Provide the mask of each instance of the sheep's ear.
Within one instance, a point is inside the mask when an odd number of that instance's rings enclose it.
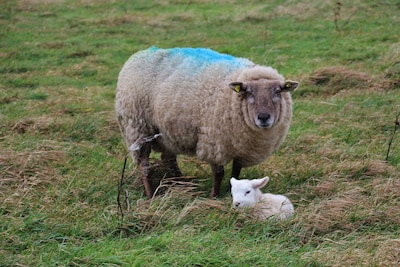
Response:
[[[299,82],[295,81],[292,81],[288,80],[284,82],[281,85],[281,89],[283,92],[287,92],[295,90],[299,85]]]
[[[229,85],[229,87],[237,93],[243,94],[247,91],[246,90],[247,85],[245,83],[239,82],[231,82]]]
[[[232,187],[238,180],[233,177],[230,179],[230,183]]]
[[[259,179],[255,179],[252,181],[253,187],[253,188],[258,189],[262,188],[263,187],[268,183],[269,179],[269,178],[267,175],[266,177]]]

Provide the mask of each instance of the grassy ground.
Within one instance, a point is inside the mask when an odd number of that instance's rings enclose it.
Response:
[[[400,264],[400,130],[396,133],[396,117],[400,111],[400,4],[395,1],[358,0],[337,2],[328,0],[238,1],[166,1],[22,0],[14,1],[0,0],[0,266],[356,266],[395,266]],[[281,149],[264,163],[243,171],[243,176],[250,179],[270,175],[268,191],[287,194],[295,205],[296,216],[286,222],[269,221],[261,223],[231,210],[229,192],[219,200],[208,199],[211,173],[207,165],[192,158],[182,156],[178,159],[189,182],[172,186],[165,184],[165,192],[151,201],[145,199],[134,164],[128,160],[128,176],[123,188],[129,197],[122,197],[125,215],[122,219],[117,206],[118,185],[126,151],[113,112],[115,86],[119,70],[130,55],[152,45],[163,47],[207,47],[275,67],[288,78],[302,81],[301,87],[294,93],[294,118],[287,139]],[[223,190],[229,191],[226,178]]]

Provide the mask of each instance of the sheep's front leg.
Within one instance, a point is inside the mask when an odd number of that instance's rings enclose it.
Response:
[[[138,164],[138,166],[141,173],[142,181],[145,191],[145,193],[148,198],[152,198],[153,196],[154,190],[151,183],[149,175],[150,174],[149,157],[151,150],[151,144],[147,143],[142,146],[140,150],[138,160],[137,158]]]
[[[239,179],[239,177],[242,167],[241,163],[239,163],[237,159],[234,159],[233,161],[232,168],[231,177],[233,177],[237,179]]]
[[[219,165],[211,164],[211,167],[213,175],[213,183],[211,192],[210,197],[212,198],[219,197],[220,193],[221,183],[224,176],[224,167],[221,165]]]

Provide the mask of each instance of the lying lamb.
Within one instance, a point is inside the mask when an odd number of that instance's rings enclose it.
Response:
[[[173,172],[176,177],[182,175],[176,160],[178,154],[194,155],[211,165],[213,176],[212,197],[218,196],[224,173],[224,166],[233,160],[232,177],[238,178],[242,168],[259,164],[276,151],[284,140],[290,126],[292,115],[292,101],[290,93],[298,87],[298,82],[286,80],[273,68],[256,64],[247,59],[239,58],[202,48],[184,48],[162,49],[153,47],[135,54],[124,65],[119,75],[116,96],[116,113],[121,132],[127,147],[138,144],[142,144],[136,149],[130,151],[140,170],[146,194],[151,199],[158,185],[149,174],[149,156],[152,150],[161,152],[161,159]],[[141,142],[151,136],[160,136],[149,142]]]
[[[294,207],[288,198],[282,195],[278,195],[267,193],[262,193],[260,189],[266,185],[269,180],[269,177],[265,177],[260,179],[248,180],[246,179],[238,180],[232,177],[230,181],[232,187],[231,189],[233,200],[233,205],[235,208],[254,207],[254,214],[259,220],[264,220],[272,216],[275,216],[282,220],[289,218],[294,212]]]

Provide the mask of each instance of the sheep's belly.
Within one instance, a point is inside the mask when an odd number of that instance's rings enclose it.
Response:
[[[161,138],[157,141],[158,143],[162,148],[162,150],[166,150],[173,154],[179,155],[177,154],[195,155],[197,142],[197,138],[195,134],[191,133],[189,133],[186,135],[175,134],[173,135],[169,135],[164,132],[160,131],[162,134]]]

